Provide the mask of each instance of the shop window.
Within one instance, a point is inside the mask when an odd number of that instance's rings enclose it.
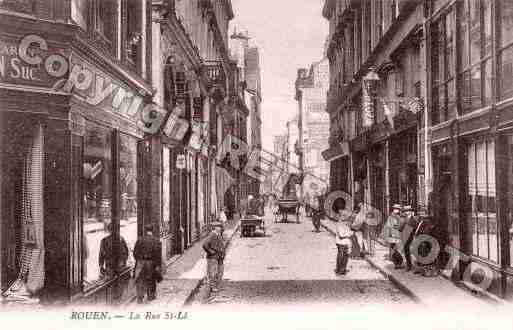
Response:
[[[433,125],[449,120],[455,116],[456,103],[454,99],[455,92],[454,75],[454,31],[455,27],[454,16],[454,12],[451,10],[442,15],[433,23],[432,30],[432,55],[431,59],[432,69],[433,97],[432,101],[433,105],[432,110],[431,117]]]
[[[110,235],[112,215],[112,179],[113,175],[112,156],[112,132],[108,129],[87,121],[86,128],[83,162],[84,178],[84,194],[83,198],[84,204],[83,234],[84,240],[82,249],[84,266],[84,284],[86,288],[96,282],[113,274],[112,251],[101,247],[103,239]]]
[[[459,88],[461,88],[461,112],[466,113],[483,107],[490,104],[492,98],[491,91],[491,78],[493,75],[491,63],[492,37],[492,18],[491,1],[471,0],[465,0],[459,4],[457,13],[459,22],[458,35],[460,53],[458,54],[459,64],[458,70],[459,84]]]
[[[509,135],[508,138],[508,163],[507,161],[508,167],[508,191],[507,198],[509,213],[507,221],[508,229],[508,233],[507,233],[509,240],[509,247],[510,251],[509,256],[509,266],[513,268],[513,135]]]
[[[354,64],[353,73],[357,73],[359,69],[361,64],[362,44],[362,20],[361,11],[357,10],[356,14],[356,20],[355,20],[353,36],[355,54],[354,59]]]
[[[45,244],[44,234],[43,193],[44,178],[43,130],[41,125],[35,120],[31,120],[16,114],[0,114],[0,139],[3,143],[0,149],[0,169],[2,177],[0,181],[0,216],[2,220],[0,224],[1,245],[0,266],[0,288],[5,298],[11,295],[28,298],[33,292],[37,292],[44,286],[45,276],[45,253],[51,252]]]
[[[120,134],[120,145],[119,170],[120,186],[118,190],[121,203],[120,206],[120,235],[127,245],[128,256],[123,254],[124,247],[122,245],[120,253],[121,267],[129,266],[133,266],[135,263],[133,259],[133,250],[137,237],[138,230],[137,229],[138,224],[137,209],[137,194],[138,180],[137,171],[138,167],[137,156],[137,139],[124,134]]]
[[[500,56],[499,60],[500,64],[500,78],[499,82],[500,88],[500,99],[502,100],[507,99],[513,97],[513,46],[509,46],[511,47],[505,49],[500,52]]]
[[[117,0],[96,0],[95,21],[95,30],[100,39],[100,41],[112,54],[116,54],[117,46],[118,17],[119,13],[118,2]]]
[[[130,65],[132,65],[139,73],[141,70],[142,46],[142,36],[143,32],[142,21],[143,9],[141,0],[127,0],[126,5],[126,22],[124,23],[126,31],[126,57]]]
[[[383,0],[376,0],[375,3],[375,25],[374,23],[375,29],[375,44],[377,44],[382,36],[383,32]]]
[[[499,78],[500,98],[501,100],[513,97],[513,2],[509,1],[498,1],[500,14],[499,21],[500,25],[499,60]]]
[[[498,262],[498,237],[496,205],[495,180],[495,153],[494,142],[491,140],[483,140],[469,145],[468,150],[468,205],[467,212],[472,225],[472,236],[473,254],[479,257],[490,260],[494,262]]]
[[[365,0],[363,5],[364,9],[363,14],[364,20],[362,26],[364,37],[365,42],[364,43],[364,59],[366,59],[370,56],[372,49],[372,44],[371,31],[372,25],[371,20],[372,16],[371,11],[372,5],[370,0]]]
[[[87,0],[72,0],[71,3],[71,16],[74,22],[79,26],[85,31],[87,31],[88,27],[89,4],[90,2]]]
[[[513,2],[509,1],[498,1],[499,9],[499,13],[500,29],[499,29],[501,37],[499,47],[504,48],[513,43]]]

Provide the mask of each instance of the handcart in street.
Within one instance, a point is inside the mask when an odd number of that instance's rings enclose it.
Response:
[[[278,211],[275,220],[275,222],[282,222],[286,223],[290,221],[288,221],[288,216],[291,215],[296,217],[296,223],[299,223],[299,201],[296,199],[282,199],[278,200]]]
[[[256,236],[257,230],[262,230],[264,237],[266,232],[265,221],[263,217],[255,215],[248,215],[240,219],[240,237],[252,237]]]

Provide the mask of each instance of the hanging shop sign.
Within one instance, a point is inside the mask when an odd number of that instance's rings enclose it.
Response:
[[[69,50],[61,47],[57,47],[41,36],[33,34],[18,38],[0,36],[0,83],[12,84],[22,86],[37,87],[74,95],[77,98],[90,106],[117,114],[135,123],[140,130],[149,134],[155,134],[165,125],[167,131],[171,131],[175,125],[183,125],[183,122],[175,121],[165,122],[168,112],[160,106],[145,100],[145,95],[128,87],[120,81],[114,79]]]
[[[163,132],[165,135],[178,141],[182,141],[188,131],[189,127],[189,122],[185,119],[180,117],[185,111],[185,103],[178,103],[172,111],[163,127]]]
[[[366,85],[368,84],[363,84],[362,93],[362,123],[363,127],[371,127],[374,122],[374,106],[373,99],[371,93],[370,86]]]

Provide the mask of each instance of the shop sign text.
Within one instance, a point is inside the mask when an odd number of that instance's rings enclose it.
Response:
[[[51,48],[45,39],[35,34],[31,34],[23,37],[18,43],[6,40],[0,40],[0,82],[28,85],[51,88],[55,90],[75,95],[91,106],[105,105],[109,110],[136,122],[139,129],[148,134],[156,134],[164,125],[166,134],[173,132],[177,136],[169,136],[177,140],[182,140],[189,127],[188,122],[175,116],[168,116],[168,112],[157,104],[144,102],[143,97],[122,86],[107,76],[103,75],[80,59],[74,57],[71,62],[66,56],[62,54],[62,50]]]

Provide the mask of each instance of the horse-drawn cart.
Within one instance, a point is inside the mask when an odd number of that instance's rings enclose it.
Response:
[[[281,199],[279,200],[278,201],[278,211],[275,220],[275,222],[288,222],[288,215],[295,215],[296,217],[296,222],[299,223],[299,201],[296,199]]]
[[[263,235],[265,236],[265,229],[266,231],[264,218],[259,216],[253,215],[249,215],[240,219],[240,237],[246,237],[248,236],[253,237],[258,229],[263,231]]]

